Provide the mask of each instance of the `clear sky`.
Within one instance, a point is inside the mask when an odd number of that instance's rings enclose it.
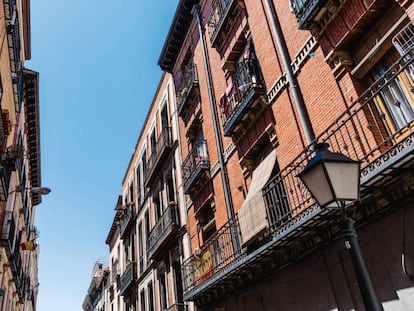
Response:
[[[98,258],[110,254],[105,240],[113,219],[116,200],[121,191],[121,183],[132,153],[144,119],[162,73],[156,63],[170,25],[178,0],[111,0],[37,0],[31,2],[31,20],[32,60],[26,63],[26,67],[40,72],[40,87],[42,184],[53,189],[50,195],[44,197],[36,212],[36,225],[39,230],[40,259],[39,272],[40,289],[37,310],[44,311],[71,311],[82,310],[82,303],[90,283],[93,264]]]

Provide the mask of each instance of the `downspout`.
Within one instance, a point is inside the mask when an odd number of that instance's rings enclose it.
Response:
[[[230,189],[227,169],[225,165],[223,144],[219,129],[218,113],[214,93],[212,81],[212,77],[205,37],[203,30],[202,22],[200,14],[200,5],[196,4],[193,8],[192,13],[196,18],[200,37],[204,64],[207,83],[210,106],[212,113],[213,125],[217,150],[218,151],[220,171],[223,183],[223,188],[227,213],[230,223],[232,240],[235,251],[239,249],[239,245],[237,235],[234,225],[235,216],[233,208],[233,203],[230,194]]]
[[[294,99],[299,115],[301,123],[308,145],[311,145],[315,140],[315,135],[310,119],[307,109],[304,102],[303,96],[300,89],[299,84],[293,71],[291,65],[291,61],[284,36],[281,27],[273,2],[270,0],[263,0],[264,4],[266,8],[268,17],[269,17],[274,35],[275,35],[276,43],[284,65],[288,82],[291,88]]]

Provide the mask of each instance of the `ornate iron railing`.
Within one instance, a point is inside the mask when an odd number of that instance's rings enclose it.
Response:
[[[213,0],[212,5],[212,11],[208,21],[208,26],[211,44],[214,45],[220,33],[233,5],[237,0]]]
[[[247,60],[240,63],[232,80],[230,87],[222,96],[220,100],[221,115],[222,117],[225,135],[226,135],[229,130],[232,126],[238,120],[242,113],[248,105],[250,101],[256,93],[265,94],[265,86],[261,76],[260,65],[256,59],[252,58],[252,59]]]
[[[328,0],[289,0],[291,8],[296,18],[299,25],[299,28],[302,29],[306,27],[310,16],[314,11],[320,7],[321,7],[326,4]]]
[[[16,5],[17,5],[16,1],[12,0],[4,0],[5,14],[6,19],[7,23],[8,47],[9,47],[10,63],[12,75],[13,90],[15,99],[15,107],[16,111],[20,111],[23,98],[23,94],[24,90],[23,86],[22,67],[22,61],[20,56],[21,50],[19,23]]]
[[[148,239],[148,253],[153,254],[160,246],[165,239],[177,228],[179,224],[176,203],[174,202],[167,207],[162,215],[158,221],[150,232]]]
[[[135,263],[136,262],[133,261],[129,262],[120,278],[120,288],[119,290],[121,295],[125,294],[126,290],[132,285],[135,280],[136,276],[135,275]]]
[[[202,141],[194,144],[193,148],[189,152],[189,153],[183,162],[182,166],[183,180],[185,192],[190,188],[192,183],[194,182],[198,175],[202,170],[209,170],[210,166],[207,150],[207,146],[206,141]]]
[[[124,237],[127,231],[127,230],[132,224],[134,218],[133,214],[131,210],[126,210],[128,211],[125,211],[120,221],[120,236],[123,237]]]
[[[183,111],[188,110],[185,107],[189,98],[191,94],[194,90],[194,88],[198,86],[198,79],[197,66],[191,61],[189,65],[188,65],[182,70],[181,75],[180,82],[177,83],[177,87],[176,91],[177,97],[177,104],[178,114],[181,115]]]
[[[157,139],[157,141],[154,147],[154,150],[151,150],[151,154],[147,162],[147,168],[145,176],[145,181],[148,182],[149,180],[155,172],[160,160],[166,150],[172,146],[171,132],[171,128],[169,127],[164,127],[161,132]]]
[[[5,245],[9,255],[10,255],[14,253],[14,249],[16,234],[16,224],[13,216],[13,212],[11,211],[2,211],[3,216],[2,229],[2,235],[1,237],[3,241],[1,243]]]
[[[408,71],[408,66],[414,62],[414,51],[412,48],[409,53],[405,54],[400,60],[393,64],[383,76],[374,83],[357,99],[350,104],[340,116],[317,137],[316,141],[329,143],[331,152],[340,152],[351,158],[361,162],[361,181],[377,174],[376,170],[381,169],[387,164],[400,159],[408,148],[414,146],[414,118],[406,118],[406,122],[404,127],[397,129],[384,117],[377,102],[383,91],[399,78],[402,73]],[[284,232],[309,216],[319,207],[298,177],[312,156],[313,150],[309,147],[305,149],[289,164],[285,167],[268,182],[263,190],[269,222],[269,235],[276,239]],[[236,214],[236,221],[229,221],[212,237],[202,246],[198,255],[190,257],[183,265],[182,269],[183,275],[184,291],[188,291],[210,278],[230,265],[235,265],[247,255],[246,249],[237,250],[232,246],[231,235],[231,228],[240,235]],[[410,102],[412,108],[414,108],[414,103]]]

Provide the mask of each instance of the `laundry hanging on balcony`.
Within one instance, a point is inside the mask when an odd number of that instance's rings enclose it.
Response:
[[[265,200],[262,191],[263,188],[270,178],[273,170],[276,164],[276,152],[274,149],[257,167],[253,172],[250,188],[247,197],[238,212],[238,216],[242,238],[243,247],[254,240],[254,238],[264,231],[269,228],[269,223],[267,218]]]
[[[231,80],[225,91],[221,96],[219,102],[219,104],[223,114],[227,117],[228,117],[231,111],[230,106],[229,108],[230,103],[229,98],[233,90],[233,83]]]

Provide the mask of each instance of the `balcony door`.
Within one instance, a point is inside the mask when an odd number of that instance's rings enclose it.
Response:
[[[372,80],[381,82],[378,85],[378,93],[376,97],[376,103],[381,116],[386,124],[391,134],[393,134],[400,131],[409,125],[414,119],[414,83],[409,72],[410,68],[409,67],[396,76],[396,72],[392,69],[390,71],[391,64],[398,58],[398,54],[393,49],[372,69],[370,75]]]

